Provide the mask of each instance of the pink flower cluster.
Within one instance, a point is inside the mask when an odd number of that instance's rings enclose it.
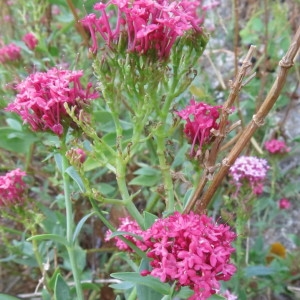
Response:
[[[288,209],[291,207],[291,203],[287,198],[283,198],[279,200],[278,204],[279,208],[283,210]]]
[[[28,33],[24,35],[22,39],[26,45],[30,50],[34,50],[38,43],[38,41],[34,34],[32,33]]]
[[[287,146],[283,140],[282,140],[273,139],[266,142],[265,143],[265,149],[271,154],[283,154],[288,152],[291,150]]]
[[[189,30],[201,31],[199,26],[203,23],[203,18],[197,17],[197,10],[201,8],[201,1],[189,0],[111,0],[106,3],[100,2],[94,5],[94,9],[100,12],[100,18],[93,13],[88,15],[81,21],[90,31],[93,43],[91,51],[96,53],[98,46],[96,33],[99,33],[108,45],[112,48],[113,43],[117,44],[121,35],[126,34],[128,51],[144,54],[150,50],[154,50],[160,58],[168,56],[172,46],[178,37],[182,36]],[[111,5],[117,7],[116,24],[111,24],[114,15],[111,9]],[[203,12],[209,7],[202,7]]]
[[[121,224],[118,228],[118,231],[126,232],[141,236],[143,232],[137,222],[130,219],[131,218],[125,217],[127,218],[121,218],[120,220]],[[116,243],[116,245],[120,250],[132,252],[132,249],[124,242],[119,238],[115,236],[114,240]],[[140,241],[133,236],[129,235],[124,235],[125,238],[134,244],[140,246],[138,247],[142,247],[142,245]],[[106,241],[110,240],[112,232],[109,229],[106,233],[105,241],[106,239]]]
[[[4,46],[0,48],[0,63],[5,64],[3,63],[11,62],[15,61],[21,58],[21,48],[14,44],[15,43],[11,43],[9,44]]]
[[[14,112],[20,115],[24,122],[29,123],[33,131],[45,131],[49,130],[60,136],[64,133],[64,128],[73,124],[64,107],[65,102],[71,107],[75,107],[75,114],[79,112],[88,101],[88,100],[96,98],[99,94],[90,92],[92,86],[89,82],[87,89],[83,88],[79,80],[83,76],[83,71],[77,71],[63,70],[54,68],[46,72],[37,72],[30,75],[23,81],[17,85],[17,89],[18,93],[15,100],[7,106],[6,110]]]
[[[259,158],[252,156],[241,156],[236,159],[235,163],[231,166],[229,172],[235,184],[239,189],[245,181],[249,183],[251,187],[254,194],[258,195],[263,192],[263,183],[266,178],[269,167],[268,162],[264,159]]]
[[[234,294],[233,294],[228,290],[227,290],[222,294],[220,294],[228,300],[236,300],[239,298]]]
[[[213,222],[213,220],[205,215],[197,215],[192,212],[188,214],[181,214],[176,211],[173,215],[163,219],[158,219],[150,228],[145,231],[141,231],[135,221],[131,221],[130,225],[126,224],[120,227],[118,230],[131,229],[131,232],[137,234],[144,239],[141,241],[129,236],[130,240],[135,243],[138,247],[147,252],[147,256],[152,259],[150,263],[152,270],[149,271],[145,270],[140,273],[145,276],[149,274],[160,279],[163,282],[177,282],[177,287],[187,286],[194,290],[194,294],[189,300],[206,299],[219,290],[220,286],[219,280],[228,281],[236,271],[236,267],[230,263],[230,255],[235,251],[231,244],[236,239],[236,234],[230,230],[230,227],[222,224],[218,225]],[[123,250],[128,250],[127,246],[118,242],[117,246]]]
[[[213,137],[211,130],[220,128],[217,122],[220,115],[220,110],[222,106],[212,106],[208,104],[201,102],[196,102],[195,100],[191,100],[189,105],[185,108],[177,113],[182,119],[186,121],[186,124],[184,128],[184,132],[192,144],[191,155],[195,155],[199,154],[195,150],[195,145],[199,146],[199,152],[201,152],[202,146],[209,143]]]
[[[23,179],[26,175],[26,173],[18,168],[18,169],[13,170],[0,177],[0,207],[3,206],[9,206],[18,203],[22,203],[24,199],[23,195],[26,188],[26,184],[24,183]]]

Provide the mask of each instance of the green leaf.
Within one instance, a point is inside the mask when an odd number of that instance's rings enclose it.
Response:
[[[139,175],[129,182],[130,185],[134,185],[145,186],[149,187],[154,186],[160,181],[160,176],[158,175],[155,176]]]
[[[155,222],[158,218],[157,216],[146,211],[144,211],[144,221],[145,229],[147,229],[151,227]]]
[[[63,278],[59,273],[56,278],[55,286],[54,291],[55,296],[55,300],[72,300],[71,298],[70,289],[66,282],[65,282]]]
[[[170,290],[170,286],[166,283],[162,283],[158,278],[155,278],[151,276],[141,276],[139,273],[135,272],[118,272],[120,273],[115,273],[111,274],[111,277],[121,280],[132,282],[136,284],[147,286],[164,295],[169,295]]]
[[[39,235],[36,235],[31,237],[27,239],[27,241],[36,240],[36,241],[47,240],[51,240],[51,241],[59,243],[67,247],[69,246],[67,241],[64,237],[54,234],[43,234]]]
[[[28,132],[24,132],[12,129],[12,128],[7,127],[4,127],[0,128],[0,148],[17,153],[27,153],[29,150],[33,142],[37,140],[36,136]]]
[[[11,118],[8,118],[7,117],[6,122],[10,127],[16,131],[22,131],[22,124],[17,120]]]
[[[60,272],[59,268],[56,268],[48,283],[49,287],[54,290],[55,285],[56,281],[56,279],[58,275]]]
[[[139,175],[152,176],[159,176],[160,172],[160,171],[147,165],[142,164],[141,163],[142,167],[134,172],[135,175]]]
[[[130,289],[134,287],[134,283],[125,281],[122,281],[124,282],[114,284],[110,284],[109,286],[114,289],[121,290],[126,290]]]
[[[72,240],[74,244],[74,242],[75,242],[84,224],[87,220],[90,217],[94,214],[96,213],[94,212],[92,212],[82,218],[77,225],[74,232]]]
[[[114,191],[115,193],[116,188],[113,186],[109,184],[103,182],[98,184],[99,188],[99,190],[101,193],[101,194],[105,195],[105,196],[113,193]]]
[[[207,299],[209,300],[219,300],[226,299],[226,298],[220,295],[214,294],[216,295],[212,295],[212,296]]]
[[[246,277],[261,276],[271,275],[276,273],[277,272],[275,268],[262,265],[258,265],[256,266],[249,266],[244,269],[245,275]]]
[[[21,300],[18,298],[13,296],[7,295],[9,294],[4,294],[0,293],[0,299],[3,300]]]
[[[176,293],[176,297],[184,299],[186,299],[193,295],[194,292],[189,288],[185,286],[183,287],[179,290],[180,291]]]
[[[77,184],[79,188],[82,191],[80,192],[85,192],[85,187],[81,178],[77,171],[75,170],[73,166],[69,166],[71,167],[68,167],[65,171]]]
[[[163,294],[159,293],[151,287],[139,284],[136,288],[137,290],[137,297],[138,299],[149,300],[160,300],[162,299],[162,295]]]
[[[54,156],[54,160],[55,158],[56,165],[59,171],[62,172],[62,161],[63,163],[62,157],[60,153],[55,153]]]
[[[132,236],[139,240],[142,240],[142,237],[136,234],[130,232],[122,231],[117,231],[113,232],[110,236],[110,238],[113,238],[117,236],[123,236],[125,235]]]

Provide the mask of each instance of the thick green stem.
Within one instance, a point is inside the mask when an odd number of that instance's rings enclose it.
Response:
[[[66,172],[68,166],[68,162],[65,156],[66,151],[62,151],[61,156],[62,154],[62,174],[64,190],[65,205],[66,211],[66,235],[67,241],[69,246],[67,248],[71,266],[72,271],[76,289],[77,297],[78,300],[84,300],[80,277],[75,257],[75,250],[73,240],[72,242],[74,227],[74,222],[73,218],[72,203],[70,195],[70,180],[69,176]]]
[[[122,158],[118,158],[120,159],[117,159],[117,165],[116,167],[117,171],[117,175],[116,177],[119,190],[119,191],[124,202],[123,202],[128,211],[133,218],[133,219],[137,221],[141,228],[145,227],[144,226],[144,222],[142,217],[132,200],[132,198],[129,194],[125,178],[126,172],[126,164]]]
[[[157,148],[157,154],[159,162],[159,165],[162,173],[165,192],[166,198],[166,210],[169,214],[170,213],[174,212],[175,207],[174,206],[174,197],[173,182],[170,170],[170,166],[167,164],[165,154],[166,150],[165,145],[165,137],[164,128],[159,128],[156,136]]]

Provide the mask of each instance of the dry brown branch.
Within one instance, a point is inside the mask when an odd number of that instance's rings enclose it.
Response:
[[[223,106],[221,114],[220,123],[219,129],[213,144],[206,163],[205,169],[198,185],[191,199],[186,207],[184,211],[186,213],[190,212],[193,208],[199,196],[202,192],[209,178],[212,174],[211,170],[213,170],[217,157],[217,155],[220,150],[221,145],[227,133],[228,116],[233,105],[238,96],[241,89],[243,85],[243,80],[247,72],[251,66],[251,59],[255,50],[256,46],[251,46],[246,56],[240,69],[234,82],[231,86],[231,91],[229,95],[227,100]]]
[[[88,46],[89,42],[89,37],[83,26],[81,22],[79,22],[79,17],[77,13],[76,9],[72,1],[71,0],[67,0],[67,3],[74,17],[75,21],[75,27],[83,39],[84,43],[84,45]]]
[[[261,106],[257,112],[253,117],[252,120],[243,131],[242,135],[227,157],[222,161],[222,165],[220,169],[214,178],[211,184],[206,191],[200,201],[199,206],[195,209],[197,213],[203,213],[207,207],[211,200],[216,190],[217,190],[226,174],[227,174],[230,167],[235,161],[246,145],[250,140],[257,128],[264,124],[264,119],[270,111],[278,98],[285,83],[288,72],[289,69],[293,66],[296,55],[299,50],[300,46],[300,27],[299,27],[291,44],[286,54],[279,63],[279,69],[277,77],[264,101]]]

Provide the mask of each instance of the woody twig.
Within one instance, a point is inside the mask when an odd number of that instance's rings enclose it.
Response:
[[[193,208],[199,196],[202,192],[208,180],[212,174],[216,163],[217,155],[220,149],[222,143],[228,131],[227,127],[228,123],[228,116],[233,105],[238,96],[240,91],[243,86],[243,80],[247,72],[251,66],[251,59],[255,50],[256,46],[251,46],[247,54],[239,71],[235,80],[231,85],[231,91],[229,95],[227,100],[223,106],[221,113],[220,123],[219,130],[215,133],[216,137],[214,141],[205,163],[206,164],[204,172],[196,189],[191,199],[186,207],[184,211],[186,213],[190,212]]]
[[[203,213],[207,207],[217,189],[228,172],[229,168],[235,161],[249,141],[259,126],[263,126],[265,118],[272,108],[277,100],[285,84],[288,71],[294,64],[294,60],[300,47],[300,27],[299,27],[289,48],[285,55],[279,63],[279,69],[277,77],[265,99],[255,115],[254,114],[252,120],[244,129],[240,138],[227,157],[222,161],[222,165],[212,181],[210,185],[200,200],[199,205],[194,209],[198,213]]]

